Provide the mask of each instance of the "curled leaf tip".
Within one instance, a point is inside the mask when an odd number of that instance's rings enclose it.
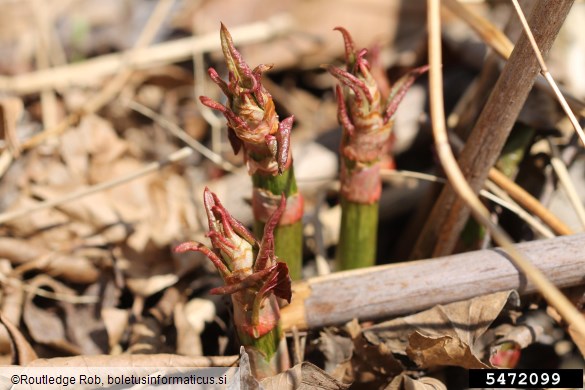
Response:
[[[384,115],[384,121],[387,122],[391,121],[399,105],[412,85],[418,77],[424,73],[430,68],[426,65],[413,69],[399,79],[392,87],[388,100],[386,111]]]
[[[356,59],[355,56],[355,52],[354,43],[352,38],[349,32],[343,27],[338,26],[334,28],[335,31],[339,31],[342,35],[344,40],[345,53],[345,57],[348,67],[353,66]]]

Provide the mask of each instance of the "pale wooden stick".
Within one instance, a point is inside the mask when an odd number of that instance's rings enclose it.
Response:
[[[355,318],[362,320],[374,320],[414,313],[440,304],[469,299],[481,295],[514,289],[523,294],[535,293],[540,289],[525,272],[511,262],[507,253],[502,250],[488,249],[433,259],[406,262],[335,273],[327,276],[311,278],[293,284],[293,297],[290,305],[282,309],[281,318],[285,330],[291,330],[293,326],[306,329],[345,323]],[[517,251],[521,251],[544,273],[549,275],[551,282],[560,288],[583,285],[583,270],[585,266],[585,234],[528,242],[516,245]]]
[[[557,310],[566,322],[581,334],[585,336],[585,318],[549,279],[529,260],[516,248],[507,234],[491,221],[488,211],[479,200],[467,182],[456,161],[448,140],[444,113],[441,54],[441,37],[440,2],[436,0],[427,0],[428,12],[429,47],[429,67],[430,107],[435,143],[440,160],[450,181],[458,195],[469,205],[474,216],[480,223],[488,228],[493,238],[506,252],[513,265],[517,267],[545,298],[549,304]],[[568,0],[563,3],[568,6],[566,13],[574,1]],[[582,249],[583,237],[581,239],[579,252],[583,253]],[[558,18],[563,19],[562,14]],[[559,251],[558,247],[554,248]]]
[[[29,73],[11,77],[0,77],[0,90],[20,95],[36,93],[46,88],[64,88],[74,85],[86,85],[90,82],[94,84],[99,79],[119,72],[122,67],[127,67],[134,70],[163,65],[190,59],[194,52],[205,53],[220,49],[220,43],[217,37],[217,31],[200,36],[179,39],[140,49],[134,49],[126,52],[104,55],[83,62],[55,68],[43,71]],[[278,15],[263,21],[237,27],[230,28],[235,44],[239,45],[260,42],[268,40],[290,31],[293,23],[291,18],[285,15]]]
[[[138,354],[126,355],[88,355],[42,359],[36,359],[25,365],[28,367],[133,367],[153,367],[157,368],[172,367],[197,367],[201,368],[210,367],[230,367],[235,366],[239,359],[238,355],[228,356],[186,356],[170,354],[150,354],[148,355]]]

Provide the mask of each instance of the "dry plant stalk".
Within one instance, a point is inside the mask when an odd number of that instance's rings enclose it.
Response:
[[[473,191],[477,194],[482,187],[497,159],[534,82],[539,70],[539,64],[532,52],[531,44],[524,34],[517,43],[509,60],[506,64],[483,109],[458,160],[462,170]],[[448,185],[442,191],[419,237],[415,250],[410,257],[419,258],[445,255],[451,253],[469,215],[469,209],[464,201],[458,197],[452,186]],[[537,41],[545,54],[549,51],[574,0],[558,0],[549,2],[537,2],[531,17],[531,24],[538,28]]]
[[[251,69],[245,62],[235,47],[231,35],[222,23],[220,33],[221,43],[229,74],[229,83],[224,82],[212,67],[208,71],[210,78],[217,84],[228,99],[225,106],[205,96],[200,97],[201,102],[206,106],[219,111],[225,116],[228,126],[228,138],[235,153],[243,151],[248,170],[253,182],[252,205],[255,222],[255,234],[260,237],[270,216],[278,206],[282,193],[287,198],[286,209],[283,216],[275,230],[276,254],[287,262],[293,279],[300,279],[302,268],[302,231],[303,199],[297,188],[296,179],[294,174],[292,152],[290,146],[290,135],[293,123],[293,116],[280,121],[272,97],[261,83],[262,73],[272,68],[263,64]]]
[[[430,75],[429,79],[432,123],[435,142],[439,157],[445,171],[457,194],[470,207],[475,218],[482,224],[488,228],[493,238],[507,253],[513,262],[537,288],[550,305],[556,309],[567,323],[579,333],[585,336],[585,318],[548,278],[518,251],[506,233],[491,221],[488,211],[477,197],[474,191],[467,182],[455,159],[448,140],[444,113],[442,76],[441,71],[441,36],[440,3],[435,0],[428,0],[429,59],[430,65]],[[573,1],[558,0],[557,5],[569,6],[564,15],[565,16]],[[548,1],[545,7],[550,7]],[[564,19],[561,14],[560,18]]]
[[[231,295],[233,306],[233,320],[240,340],[250,357],[253,372],[258,379],[274,375],[288,368],[289,362],[284,335],[280,325],[280,311],[277,297],[291,302],[291,282],[287,265],[279,261],[274,252],[274,230],[285,210],[285,196],[282,196],[279,206],[266,223],[262,240],[259,244],[251,233],[224,208],[217,196],[206,188],[204,194],[204,202],[209,224],[208,236],[212,242],[213,250],[197,242],[186,242],[175,248],[176,252],[196,251],[204,254],[211,260],[222,276],[226,286],[212,289],[210,293]]]

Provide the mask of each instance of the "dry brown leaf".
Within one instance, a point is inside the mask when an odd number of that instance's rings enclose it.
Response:
[[[77,132],[72,131],[64,134],[77,133],[81,140],[85,152],[91,160],[91,166],[88,167],[89,171],[87,177],[92,180],[96,178],[92,173],[93,168],[113,163],[121,158],[128,149],[128,143],[117,135],[110,122],[103,119],[97,116],[94,115],[90,116],[84,116],[79,125]],[[61,152],[65,153],[64,147]]]
[[[316,366],[307,362],[303,362],[286,371],[271,377],[261,380],[260,383],[265,390],[308,390],[313,389],[336,390],[341,390],[349,388],[349,384],[343,384]]]
[[[405,374],[401,374],[393,379],[392,382],[383,390],[447,390],[447,388],[442,382],[437,379],[429,377],[425,377],[418,379],[414,379],[410,377]]]
[[[185,304],[180,303],[176,305],[174,312],[175,325],[177,330],[177,353],[189,356],[198,356],[203,354],[201,335],[205,327],[206,322],[211,322],[215,316],[215,306],[212,301],[206,299],[194,298]]]
[[[18,279],[11,279],[12,269],[11,264],[6,260],[2,259],[0,262],[0,275],[2,282],[2,286],[0,300],[0,313],[9,321],[14,324],[20,323],[22,315],[22,311],[25,294]],[[11,338],[6,328],[0,326],[0,354],[5,355],[10,354],[12,342],[11,343]]]
[[[347,373],[352,371],[351,359],[353,354],[354,347],[352,339],[348,336],[344,336],[334,333],[333,329],[326,329],[320,333],[320,336],[318,340],[318,347],[325,357],[325,371],[341,382],[346,377]]]
[[[25,240],[6,238],[0,238],[0,258],[5,258],[15,265],[26,267],[27,270],[37,270],[42,271],[51,276],[76,283],[85,284],[95,282],[99,276],[99,272],[90,260],[83,257],[67,256],[53,252],[44,248],[36,246]]]
[[[177,275],[173,274],[164,274],[162,275],[154,275],[150,277],[146,278],[131,278],[127,279],[127,284],[129,288],[134,294],[139,295],[143,297],[148,297],[162,290],[175,284],[179,279]]]
[[[356,381],[363,383],[368,383],[369,387],[378,387],[386,382],[388,378],[399,374],[404,371],[404,366],[399,360],[395,358],[388,346],[383,343],[375,344],[370,343],[361,333],[353,339],[354,345],[354,353],[352,358],[352,362]]]
[[[268,2],[261,0],[249,0],[243,1],[232,0],[220,2],[209,2],[198,4],[184,12],[177,24],[188,29],[195,25],[198,33],[219,31],[219,19],[229,28],[243,24],[266,19],[277,14],[288,13],[295,19],[294,33],[281,36],[264,43],[242,47],[243,56],[249,64],[272,63],[277,68],[297,66],[302,68],[317,67],[321,64],[330,62],[343,54],[343,43],[338,33],[331,31],[336,26],[344,26],[353,36],[359,49],[372,44],[375,39],[383,45],[395,39],[398,24],[397,18],[408,16],[410,22],[418,26],[425,23],[420,9],[421,5],[411,1],[406,4],[402,4],[380,0],[371,0],[365,3],[355,0],[340,2],[329,0],[320,0],[305,2],[292,1],[278,2]],[[409,36],[419,35],[420,31],[414,30]],[[235,8],[239,12],[229,12]],[[410,48],[415,46],[411,43]]]
[[[132,325],[130,331],[130,335],[129,346],[126,352],[132,354],[154,354],[168,352],[164,342],[165,338],[162,327],[158,320],[152,317],[143,317],[139,322]]]
[[[108,344],[111,352],[121,352],[118,347],[127,328],[130,316],[128,310],[110,307],[101,309],[101,313],[108,336]]]
[[[67,334],[67,326],[72,324],[67,324],[65,303],[56,301],[50,301],[52,306],[40,305],[36,303],[34,294],[28,294],[25,302],[23,314],[23,319],[32,339],[36,342],[70,354],[78,355],[82,352],[78,345],[71,341]],[[68,287],[45,275],[39,275],[28,282],[30,286],[35,288],[49,291],[60,294],[75,295],[74,291]]]
[[[235,384],[229,389],[254,390],[309,390],[314,389],[343,390],[347,389],[350,385],[341,383],[319,368],[310,363],[305,362],[298,364],[290,369],[271,377],[265,378],[258,382],[251,373],[249,357],[242,346],[240,349],[240,384]]]
[[[482,347],[477,341],[484,333],[508,303],[518,304],[518,294],[514,291],[506,291],[479,297],[446,305],[440,305],[420,313],[386,322],[367,329],[363,333],[367,340],[376,345],[385,344],[393,353],[406,354],[422,368],[436,365],[453,365],[469,368],[484,368],[488,366],[481,361]]]
[[[489,368],[490,366],[482,362],[479,357],[473,353],[469,345],[465,344],[460,340],[448,335],[442,336],[430,336],[416,331],[409,336],[409,344],[406,350],[407,354],[419,367],[424,368],[439,365],[455,365],[470,369]]]
[[[64,204],[55,207],[77,223],[75,231],[77,237],[84,240],[85,245],[101,246],[120,242],[127,238],[128,232],[112,204],[113,200],[101,191]],[[62,188],[43,186],[31,186],[31,191],[32,195],[42,199],[54,199],[63,197],[74,191],[82,190],[85,186],[78,186]]]
[[[60,211],[53,209],[46,209],[34,212],[34,218],[26,217],[19,218],[9,221],[5,224],[10,230],[13,237],[30,237],[33,242],[42,241],[42,246],[46,246],[46,242],[55,241],[59,241],[54,239],[59,233],[55,231],[68,222],[69,218]],[[6,211],[14,211],[38,206],[40,202],[28,197],[21,193],[21,197],[14,201]],[[50,237],[46,241],[44,237]],[[67,230],[66,228],[61,230]]]
[[[13,324],[0,312],[0,321],[4,326],[8,332],[12,345],[12,364],[23,365],[29,364],[32,361],[39,359],[32,347],[17,327]]]
[[[28,294],[23,313],[23,319],[32,338],[38,343],[46,345],[51,348],[71,354],[94,354],[106,352],[108,347],[105,328],[101,320],[95,316],[95,306],[90,304],[76,306],[68,302],[37,297],[33,294]],[[46,290],[62,295],[75,296],[75,291],[62,284],[46,275],[39,275],[27,282],[32,288]]]
[[[239,365],[240,369],[239,374],[239,378],[232,382],[227,390],[265,390],[265,389],[252,374],[251,369],[250,359],[243,346],[240,346],[240,356]]]

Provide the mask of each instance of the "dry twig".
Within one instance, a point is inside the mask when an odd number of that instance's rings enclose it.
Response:
[[[217,32],[199,36],[179,39],[139,49],[132,49],[126,52],[103,55],[83,62],[68,65],[11,77],[0,76],[0,90],[6,92],[20,95],[37,93],[46,88],[53,88],[57,89],[74,85],[87,85],[89,74],[94,79],[99,79],[120,72],[121,68],[126,67],[136,70],[190,59],[194,52],[204,53],[218,50],[220,46],[217,40]],[[292,24],[291,17],[284,15],[278,15],[263,21],[232,28],[236,45],[266,41],[291,30]]]
[[[555,236],[548,228],[526,211],[509,196],[506,191],[497,186],[490,181],[486,181],[486,189],[480,190],[479,195],[507,209],[515,214],[540,234],[547,238],[551,238]],[[418,172],[398,170],[381,169],[381,176],[383,181],[391,180],[392,177],[397,176],[406,177],[438,183],[445,183],[448,181],[434,175]],[[546,213],[550,213],[548,210],[544,209]]]
[[[563,235],[570,235],[575,233],[566,224],[553,214],[529,193],[498,170],[492,167],[489,172],[489,179],[493,181],[498,186],[506,191],[510,197],[520,204],[523,207],[534,214],[549,226],[556,234]]]

